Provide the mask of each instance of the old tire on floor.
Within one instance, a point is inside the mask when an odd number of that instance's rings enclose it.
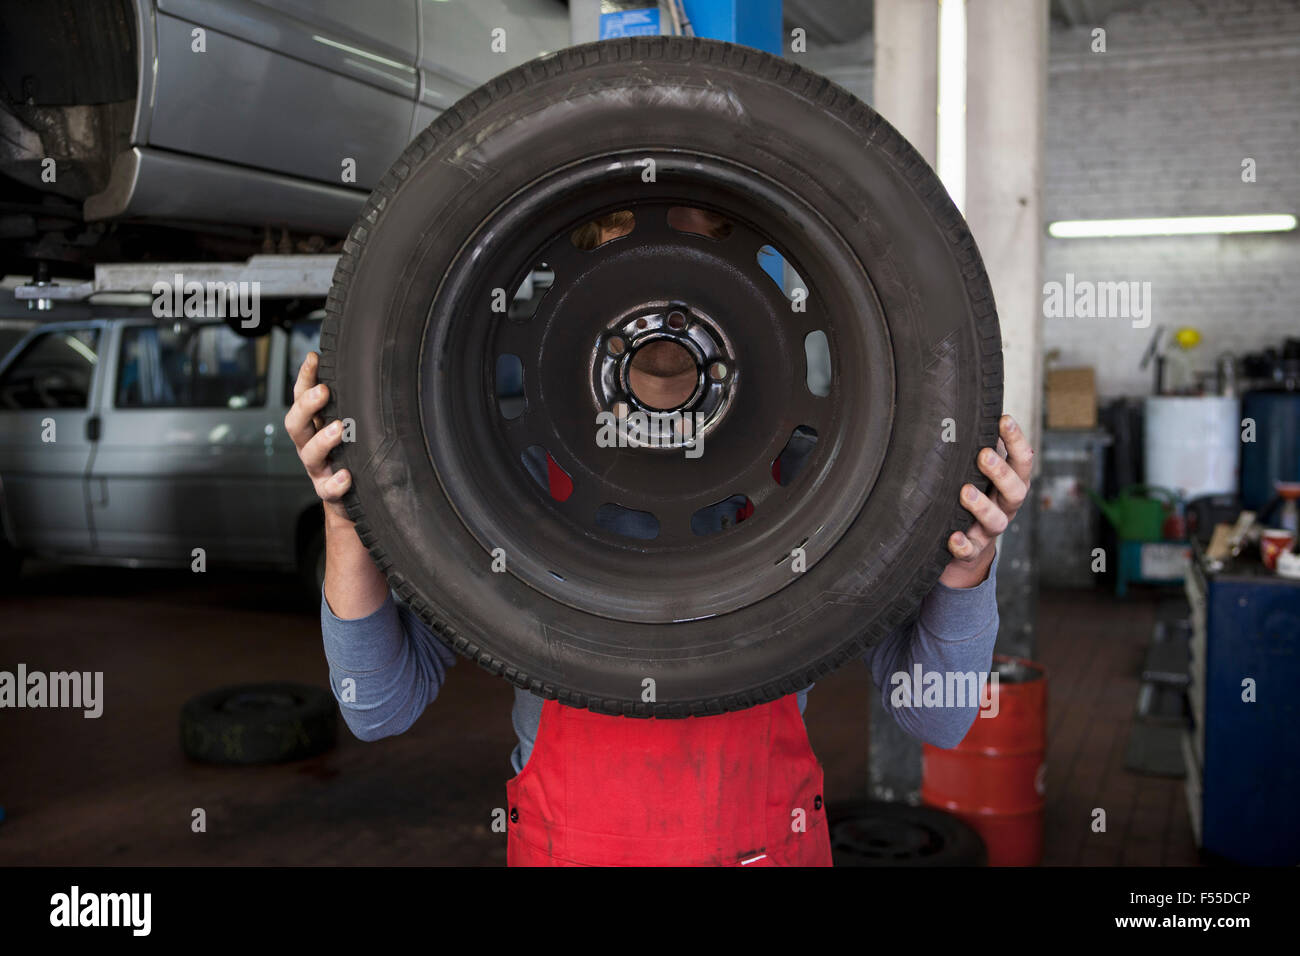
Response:
[[[692,38],[644,37],[569,48],[522,65],[471,93],[422,132],[379,183],[346,242],[326,308],[319,378],[332,389],[326,416],[352,420],[355,435],[334,456],[354,477],[346,508],[390,585],[453,648],[515,684],[573,706],[628,716],[684,717],[744,708],[794,692],[861,653],[911,616],[946,564],[946,536],[970,523],[957,498],[963,482],[988,485],[974,464],[978,448],[996,444],[1002,377],[1000,336],[990,287],[972,236],[932,170],[886,121],[838,86],[792,63],[748,48]],[[627,369],[647,343],[668,338],[694,361],[695,392],[680,407],[644,406]],[[703,437],[693,458],[664,424],[665,448],[621,447],[598,429],[598,413],[644,411],[645,420],[695,422]],[[616,212],[631,225],[600,246],[577,242],[585,223]],[[549,277],[550,290],[524,309],[509,300],[529,275]],[[789,267],[784,290],[763,266],[775,262]],[[684,224],[703,209],[710,231]]]
[[[931,807],[870,801],[864,801],[831,811],[828,815],[834,865],[841,867],[882,867],[987,866],[987,850],[979,834],[956,816]]]
[[[219,764],[261,764],[285,762],[315,756],[332,748],[337,741],[337,707],[332,694],[325,688],[288,682],[265,683],[224,687],[191,698],[182,708],[180,722],[181,745],[185,754],[194,760]]]

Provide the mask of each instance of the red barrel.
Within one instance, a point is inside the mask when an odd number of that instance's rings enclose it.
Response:
[[[1046,676],[1043,667],[1028,660],[996,655],[993,668],[998,677],[987,712],[997,712],[994,717],[979,716],[962,742],[951,751],[925,745],[923,749],[923,780],[921,794],[923,803],[952,812],[978,832],[986,843],[990,866],[1031,866],[1041,863],[1044,822],[1046,720]]]

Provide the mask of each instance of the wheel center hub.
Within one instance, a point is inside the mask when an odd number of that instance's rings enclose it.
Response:
[[[619,435],[619,447],[662,449],[692,448],[723,419],[734,398],[739,377],[731,344],[714,321],[684,306],[641,310],[612,322],[601,334],[595,348],[593,382],[600,412],[611,414]]]
[[[684,406],[695,393],[700,375],[700,370],[693,355],[688,349],[669,338],[651,340],[632,353],[627,371],[630,394],[641,404],[654,410],[669,411]]]

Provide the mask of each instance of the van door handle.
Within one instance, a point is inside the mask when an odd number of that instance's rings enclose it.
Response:
[[[97,414],[89,417],[86,421],[85,431],[87,440],[93,442],[99,440],[101,431],[101,418]]]

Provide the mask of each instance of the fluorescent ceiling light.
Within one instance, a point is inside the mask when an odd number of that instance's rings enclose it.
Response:
[[[1139,236],[1217,234],[1290,231],[1297,227],[1297,219],[1293,214],[1270,215],[1208,216],[1195,216],[1164,218],[1144,218],[1105,220],[1077,220],[1052,222],[1048,228],[1049,235],[1058,238],[1127,237]]]
[[[966,177],[966,19],[965,0],[940,0],[939,22],[938,79],[937,173],[958,210],[964,212]]]

